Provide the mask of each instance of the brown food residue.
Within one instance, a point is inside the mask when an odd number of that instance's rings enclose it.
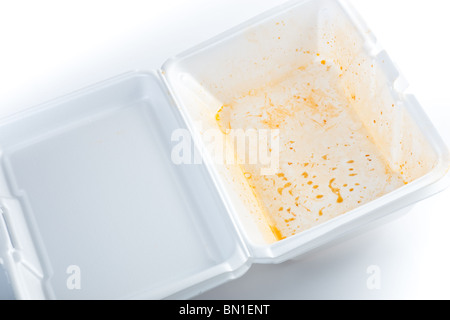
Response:
[[[226,137],[231,139],[230,129],[245,130],[278,130],[280,140],[280,157],[278,172],[263,177],[260,170],[263,165],[243,164],[242,171],[259,208],[275,238],[281,240],[289,236],[305,230],[369,201],[379,190],[366,190],[368,185],[375,181],[380,185],[387,180],[394,187],[397,181],[386,179],[392,173],[384,171],[384,160],[368,131],[372,126],[361,125],[361,120],[352,106],[365,100],[361,92],[353,87],[347,87],[343,90],[344,85],[342,76],[351,72],[348,65],[342,66],[342,61],[333,68],[334,60],[326,57],[315,59],[312,63],[302,62],[295,66],[289,76],[258,88],[242,90],[242,96],[230,98],[215,114],[215,119],[221,131]],[[345,204],[340,188],[341,184],[349,193],[345,195]],[[318,52],[306,51],[310,54],[320,56]],[[367,120],[369,124],[373,121],[372,117]],[[364,195],[364,201],[358,198]],[[271,145],[268,152],[272,152]]]
[[[341,189],[333,187],[333,183],[334,183],[336,179],[331,179],[329,185],[329,187],[334,194],[338,196],[337,201],[337,203],[342,203],[344,201],[341,195],[340,190]]]

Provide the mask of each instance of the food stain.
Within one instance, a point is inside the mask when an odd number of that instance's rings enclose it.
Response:
[[[224,121],[222,116],[221,115],[225,108],[229,108],[232,106],[228,105],[223,105],[217,112],[215,118],[220,130],[223,134],[228,135],[231,129],[231,125],[230,121]]]
[[[282,194],[284,189],[288,188],[293,185],[291,184],[293,183],[288,183],[286,184],[285,185],[285,186],[281,188],[278,188],[278,192],[281,196]]]
[[[323,216],[323,210],[326,208],[322,208],[319,212],[319,216]]]
[[[338,188],[333,187],[333,183],[334,183],[336,179],[332,179],[331,181],[330,179],[329,187],[334,194],[338,196],[337,203],[342,203],[343,201],[343,199],[340,192],[340,189]]]
[[[354,122],[352,110],[345,107],[352,100],[362,100],[359,94],[340,92],[341,88],[338,76],[347,71],[348,66],[335,66],[340,72],[330,68],[335,64],[332,59],[322,57],[314,60],[314,65],[296,66],[291,77],[269,84],[227,101],[211,118],[217,122],[221,131],[231,139],[233,135],[231,129],[241,130],[254,129],[260,130],[281,129],[279,136],[281,144],[279,170],[271,175],[263,176],[258,173],[263,164],[242,164],[243,172],[260,211],[266,222],[265,230],[272,231],[275,239],[280,240],[331,218],[358,204],[369,200],[356,199],[360,194],[369,195],[365,187],[355,187],[366,183],[366,179],[372,179],[379,170],[375,167],[369,167],[370,171],[365,170],[372,160],[376,166],[382,159],[377,153],[365,128],[347,130],[346,120]],[[323,75],[326,69],[331,71],[322,83],[314,80]],[[366,143],[366,134],[369,143],[359,150],[358,142]],[[344,202],[342,191],[346,197],[346,205],[338,205]],[[329,189],[337,198],[331,195],[326,187],[327,180]],[[340,152],[342,147],[346,147],[345,154]],[[311,144],[312,148],[300,148]],[[250,149],[245,151],[245,156],[249,155]],[[356,154],[363,156],[364,162]],[[341,136],[347,140],[341,141]],[[270,153],[272,145],[268,146]]]
[[[287,238],[283,236],[281,232],[276,226],[270,225],[270,228],[272,232],[277,240],[278,241],[285,239]]]

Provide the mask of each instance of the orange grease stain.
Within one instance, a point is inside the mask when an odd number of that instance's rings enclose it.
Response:
[[[332,179],[331,181],[330,179],[329,188],[330,188],[332,192],[338,196],[337,203],[342,203],[343,201],[343,199],[340,192],[340,189],[338,188],[333,187],[333,184],[336,179]]]
[[[285,237],[284,237],[279,229],[275,226],[270,226],[270,228],[275,237],[278,241],[285,239],[287,238]]]

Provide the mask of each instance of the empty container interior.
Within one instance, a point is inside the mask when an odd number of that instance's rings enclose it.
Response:
[[[161,298],[177,294],[191,287],[232,272],[243,266],[247,259],[238,237],[203,166],[177,166],[171,160],[171,133],[182,127],[182,121],[169,101],[158,77],[152,74],[136,74],[132,73],[18,116],[0,125],[0,137],[2,174],[0,194],[2,217],[7,223],[10,241],[7,251],[0,253],[1,261],[7,265],[19,298],[87,299]]]
[[[164,67],[166,76],[199,145],[207,150],[205,158],[215,173],[218,182],[248,241],[256,246],[270,244],[301,233],[401,188],[432,171],[438,160],[438,155],[408,112],[410,107],[402,91],[399,73],[369,31],[343,2],[327,0],[297,2],[265,15],[169,61]],[[248,138],[256,131],[279,137],[262,143],[266,145],[278,170],[267,173],[273,163],[250,162],[252,144],[240,149],[236,138],[238,130]],[[221,161],[216,156],[217,150],[225,150]]]

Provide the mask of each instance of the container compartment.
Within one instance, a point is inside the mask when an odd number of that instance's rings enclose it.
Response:
[[[255,257],[271,256],[276,261],[295,248],[298,253],[307,247],[330,241],[342,233],[329,231],[336,229],[351,230],[409,203],[399,195],[413,191],[418,182],[423,187],[443,177],[448,169],[448,155],[437,135],[425,124],[427,119],[420,114],[420,107],[405,94],[404,80],[374,37],[345,1],[320,0],[291,2],[170,60],[163,68],[168,82],[199,144],[209,151],[205,158],[251,249]],[[235,131],[244,132],[247,138],[252,130],[270,132],[279,136],[275,147],[268,145],[274,159],[278,156],[277,171],[264,173],[267,163],[249,161],[252,145],[239,149]],[[221,143],[227,145],[221,162],[214,153],[222,149]],[[211,139],[212,131],[221,133],[222,137]],[[226,159],[238,159],[232,165]],[[432,174],[430,179],[421,179]]]
[[[203,284],[215,278],[215,285],[234,275],[241,268],[246,269],[247,256],[205,170],[200,166],[190,167],[174,165],[170,158],[171,133],[183,125],[166,96],[159,77],[153,74],[133,73],[110,81],[31,112],[17,116],[0,127],[1,161],[7,187],[0,190],[3,213],[7,218],[9,233],[13,240],[7,252],[0,253],[13,269],[14,282],[21,297],[73,299],[161,298],[177,294],[183,297],[183,290]],[[32,238],[23,236],[28,230]]]

